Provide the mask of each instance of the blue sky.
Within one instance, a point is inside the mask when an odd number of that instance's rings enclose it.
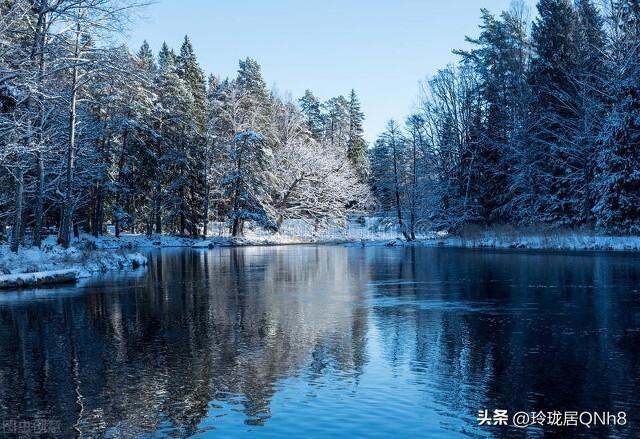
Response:
[[[321,99],[348,93],[353,87],[359,95],[366,116],[365,135],[370,142],[382,131],[389,118],[404,119],[415,104],[419,82],[457,58],[450,52],[457,48],[465,48],[464,35],[477,36],[480,8],[484,7],[495,13],[509,8],[511,0],[276,0],[158,0],[142,12],[129,33],[129,44],[136,48],[146,38],[156,52],[164,40],[178,51],[185,34],[189,35],[204,71],[221,76],[235,76],[239,59],[249,56],[260,62],[266,82],[283,93],[289,92],[297,99],[308,87]]]

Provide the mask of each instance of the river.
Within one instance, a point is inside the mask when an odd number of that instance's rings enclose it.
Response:
[[[67,437],[380,437],[540,437],[546,433],[562,437],[640,437],[640,255],[626,254],[478,250],[445,248],[353,248],[338,246],[289,246],[233,248],[156,250],[149,253],[150,266],[132,272],[108,273],[72,286],[0,294],[0,436],[21,428]],[[517,412],[625,412],[626,425],[528,426],[479,425],[479,415],[483,410]]]

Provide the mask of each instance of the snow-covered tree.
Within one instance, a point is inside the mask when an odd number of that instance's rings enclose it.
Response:
[[[360,107],[360,103],[354,90],[352,89],[349,96],[348,107],[348,114],[349,128],[347,138],[347,154],[353,166],[361,175],[366,176],[367,172],[367,144],[363,136],[363,127],[364,115]]]
[[[184,206],[185,218],[180,221],[187,221],[191,236],[196,236],[204,215],[203,210],[205,206],[204,198],[206,194],[205,186],[207,161],[211,157],[203,159],[205,148],[206,100],[206,83],[204,73],[200,67],[189,38],[185,37],[177,62],[177,74],[184,82],[192,96],[192,105],[189,110],[191,123],[189,129],[185,134],[184,141],[186,145],[186,157],[185,172],[188,190],[183,190],[180,196]],[[184,233],[185,226],[181,225],[181,233]]]
[[[318,141],[322,140],[324,129],[324,119],[321,110],[321,104],[311,91],[307,89],[304,96],[298,100],[302,112],[305,118],[305,122],[310,133],[313,138]]]
[[[185,233],[189,212],[185,197],[190,188],[189,172],[191,161],[189,136],[192,132],[193,122],[193,96],[187,84],[179,77],[173,55],[165,56],[167,51],[161,51],[159,62],[160,69],[156,85],[159,99],[158,132],[159,136],[156,155],[159,167],[162,171],[156,175],[156,196],[162,198],[160,202],[164,207],[164,217],[160,222],[169,226],[174,231]]]
[[[330,99],[324,103],[325,119],[325,139],[333,146],[343,149],[347,152],[348,144],[348,137],[350,125],[349,120],[349,102],[341,95]]]
[[[246,221],[252,221],[266,228],[275,230],[274,213],[270,203],[270,192],[273,180],[271,163],[274,156],[263,135],[251,130],[245,130],[236,134],[228,146],[231,163],[230,169],[223,179],[222,186],[226,191],[230,202],[229,218],[231,222],[231,232],[233,236],[241,236],[244,232],[244,225]]]
[[[317,140],[311,135],[303,113],[290,101],[275,99],[274,104],[273,132],[278,140],[274,149],[274,174],[273,203],[277,218],[276,224],[279,229],[285,219],[302,219],[318,226],[334,221],[346,221],[349,212],[362,211],[367,208],[370,199],[368,186],[362,182],[347,155],[344,151]]]
[[[407,140],[395,120],[389,120],[386,131],[382,133],[371,151],[372,177],[372,186],[381,208],[394,213],[400,230],[404,237],[408,240],[414,239],[407,224],[406,213],[408,206],[407,198],[408,176],[409,161]]]
[[[477,138],[477,153],[473,164],[477,171],[477,194],[481,220],[486,223],[498,220],[511,219],[509,203],[513,202],[514,197],[507,197],[505,191],[510,180],[515,181],[517,190],[518,177],[514,167],[519,162],[517,139],[517,135],[525,115],[526,66],[528,58],[526,24],[519,9],[513,9],[497,18],[484,9],[481,12],[480,36],[476,39],[466,38],[475,47],[469,51],[456,51],[462,58],[462,62],[476,73],[478,80],[478,94],[482,101],[481,110],[475,129]]]
[[[610,33],[611,61],[611,81],[607,90],[612,97],[611,108],[603,124],[595,173],[595,204],[593,209],[598,227],[605,231],[620,233],[640,233],[640,56],[640,2],[629,0],[622,0],[613,4],[610,26],[615,31]]]

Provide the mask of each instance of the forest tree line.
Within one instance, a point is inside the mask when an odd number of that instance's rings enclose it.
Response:
[[[209,221],[226,221],[233,236],[242,235],[246,221],[277,232],[285,219],[310,219],[320,227],[329,221],[344,220],[350,210],[362,208],[370,200],[367,182],[367,155],[362,126],[364,116],[355,92],[320,102],[310,90],[298,101],[267,88],[257,61],[248,58],[240,61],[237,78],[206,77],[186,36],[178,54],[164,43],[156,57],[146,42],[136,52],[110,41],[126,25],[131,11],[139,5],[121,0],[1,0],[0,9],[0,234],[8,229],[12,249],[16,250],[27,239],[39,246],[48,227],[58,230],[58,242],[67,247],[74,236],[83,231],[100,237],[111,223],[116,232],[167,233],[196,236],[207,233]]]
[[[482,9],[479,37],[467,39],[472,49],[456,51],[461,61],[441,70],[425,83],[417,110],[401,124],[392,120],[370,151],[371,185],[379,201],[387,213],[394,216],[406,238],[413,239],[423,226],[431,230],[459,230],[469,224],[490,227],[499,224],[548,228],[583,228],[599,232],[621,234],[640,234],[640,0],[539,0],[533,24],[525,7],[516,5],[497,17]]]
[[[247,222],[278,232],[286,219],[303,219],[322,227],[334,220],[346,220],[353,210],[390,218],[409,241],[425,229],[457,231],[469,224],[485,227],[500,224],[594,229],[623,235],[640,231],[640,0],[540,0],[534,22],[521,5],[495,16],[482,9],[479,37],[468,39],[471,49],[456,51],[461,61],[444,68],[424,83],[419,106],[402,124],[392,121],[370,149],[363,137],[363,114],[355,91],[322,102],[309,91],[298,100],[268,88],[256,60],[241,59],[236,78],[206,76],[187,37],[177,52],[164,44],[156,55],[146,42],[137,50],[113,43],[113,36],[127,26],[130,11],[139,6],[132,0],[0,0],[0,232],[15,251],[22,243],[40,244],[47,230],[57,230],[59,243],[68,247],[74,234],[86,232],[99,236],[112,224],[117,236],[123,231],[150,234],[169,233],[196,236],[206,234],[212,221],[226,223],[234,236],[242,235]]]

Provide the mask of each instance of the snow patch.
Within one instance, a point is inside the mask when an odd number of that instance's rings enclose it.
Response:
[[[139,252],[129,252],[126,248],[118,247],[111,249],[100,248],[95,242],[85,241],[74,241],[74,246],[67,249],[57,245],[52,240],[46,240],[41,248],[33,247],[21,247],[17,253],[12,253],[7,245],[0,245],[0,276],[18,276],[26,282],[39,283],[38,276],[48,276],[55,272],[62,270],[75,272],[77,278],[87,277],[96,272],[136,268],[146,266],[148,262],[147,258]]]
[[[483,232],[480,236],[471,238],[467,237],[445,236],[435,237],[431,239],[420,239],[412,242],[408,242],[398,239],[391,241],[361,241],[361,246],[434,246],[476,248],[511,249],[553,250],[588,251],[640,251],[640,236],[607,236],[576,234],[570,234],[518,236],[512,236],[489,232]]]
[[[0,289],[11,289],[57,283],[74,282],[78,279],[78,271],[73,269],[68,270],[47,271],[41,272],[25,273],[6,275],[0,275]]]

